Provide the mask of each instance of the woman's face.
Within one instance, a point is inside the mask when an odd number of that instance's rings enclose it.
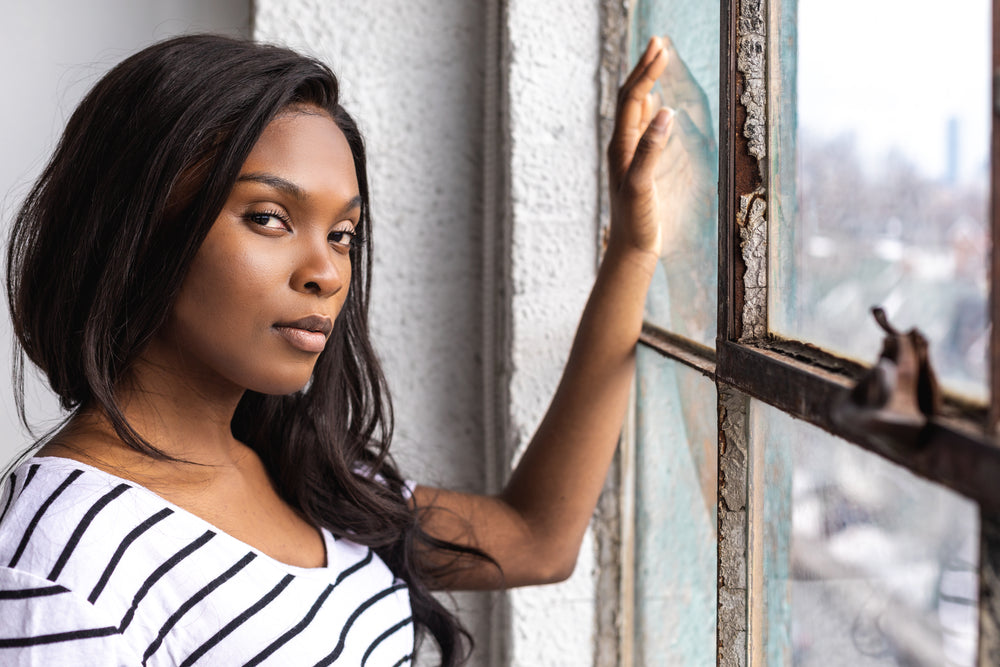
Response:
[[[351,275],[349,251],[362,208],[352,154],[343,133],[325,112],[312,106],[285,112],[269,124],[247,158],[233,190],[194,259],[169,318],[150,346],[150,353],[197,385],[280,394],[295,392],[305,386],[347,296]]]

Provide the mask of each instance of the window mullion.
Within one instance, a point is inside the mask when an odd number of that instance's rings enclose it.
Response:
[[[1000,326],[996,325],[1000,320],[1000,296],[995,286],[1000,273],[1000,252],[996,252],[1000,244],[1000,2],[993,1],[992,36],[992,87],[991,104],[990,207],[989,211],[992,243],[990,264],[992,280],[990,290],[991,301],[990,310],[991,321],[995,324],[991,327],[990,347],[990,431],[995,434],[1000,434]]]
[[[748,111],[741,99],[747,88],[745,51],[752,36],[746,28],[762,29],[762,0],[736,2],[720,1],[719,221],[717,351],[728,342],[742,340],[745,328],[752,331],[764,322],[744,322],[746,264],[742,252],[739,220],[740,204],[749,193],[760,193],[762,184],[758,156],[752,155],[744,131],[748,126]],[[749,398],[728,384],[717,381],[719,439],[717,517],[718,522],[717,665],[725,667],[750,664],[755,642],[749,611],[752,600],[748,540],[751,533],[748,523],[748,460],[749,424],[747,419]]]
[[[1000,296],[995,284],[1000,274],[1000,212],[1000,0],[992,2],[992,66],[990,182],[991,272],[990,303],[990,320],[993,324],[991,328],[989,370],[990,374],[990,401],[989,432],[996,435],[1000,432],[1000,325]],[[1000,665],[1000,512],[980,508],[979,622],[978,665]]]

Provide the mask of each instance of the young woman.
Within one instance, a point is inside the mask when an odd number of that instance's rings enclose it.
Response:
[[[672,118],[666,110],[654,113],[648,93],[665,65],[663,46],[654,39],[623,86],[609,156],[614,200],[610,241],[558,391],[532,442],[501,495],[488,497],[406,485],[388,455],[391,421],[388,396],[367,332],[371,231],[364,147],[354,122],[338,102],[336,78],[324,65],[287,50],[214,36],[187,36],[156,44],[124,61],[101,80],[72,116],[57,150],[15,220],[8,255],[8,291],[15,332],[24,355],[42,370],[70,416],[34,456],[14,469],[0,498],[0,665],[400,665],[412,662],[416,636],[432,635],[447,666],[463,661],[462,631],[456,619],[429,594],[430,588],[481,589],[558,581],[570,573],[605,476],[624,416],[645,295],[662,245],[653,170]]]

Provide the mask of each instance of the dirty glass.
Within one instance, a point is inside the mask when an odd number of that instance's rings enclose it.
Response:
[[[772,48],[770,103],[771,234],[769,326],[780,335],[805,340],[870,363],[876,358],[882,333],[868,313],[873,305],[883,305],[896,328],[918,327],[931,341],[931,361],[948,388],[979,400],[986,400],[987,317],[989,236],[988,231],[990,4],[987,0],[965,0],[943,6],[930,0],[841,0],[781,0],[772,4]]]
[[[630,17],[630,41],[631,63],[637,60],[651,36],[658,35],[668,40],[668,66],[654,89],[662,104],[676,110],[671,137],[658,165],[657,182],[665,225],[665,250],[647,300],[646,317],[647,321],[707,346],[713,346],[716,334],[717,286],[717,221],[719,61],[719,2],[690,3],[679,0],[640,0],[634,4]]]
[[[978,511],[976,504],[946,489],[919,478],[899,467],[759,402],[752,402],[750,411],[751,439],[751,571],[763,573],[754,587],[751,621],[760,664],[865,667],[869,665],[954,666],[975,665],[977,630]]]
[[[715,665],[716,589],[716,501],[717,475],[716,392],[714,384],[702,375],[645,347],[638,348],[636,442],[634,474],[634,643],[635,665]]]

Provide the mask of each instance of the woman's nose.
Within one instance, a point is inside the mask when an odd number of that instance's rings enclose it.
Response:
[[[292,277],[292,287],[298,291],[314,294],[325,297],[334,295],[341,290],[350,279],[350,260],[349,256],[334,249],[324,238],[322,242],[311,241],[307,244],[303,244],[302,253]]]

